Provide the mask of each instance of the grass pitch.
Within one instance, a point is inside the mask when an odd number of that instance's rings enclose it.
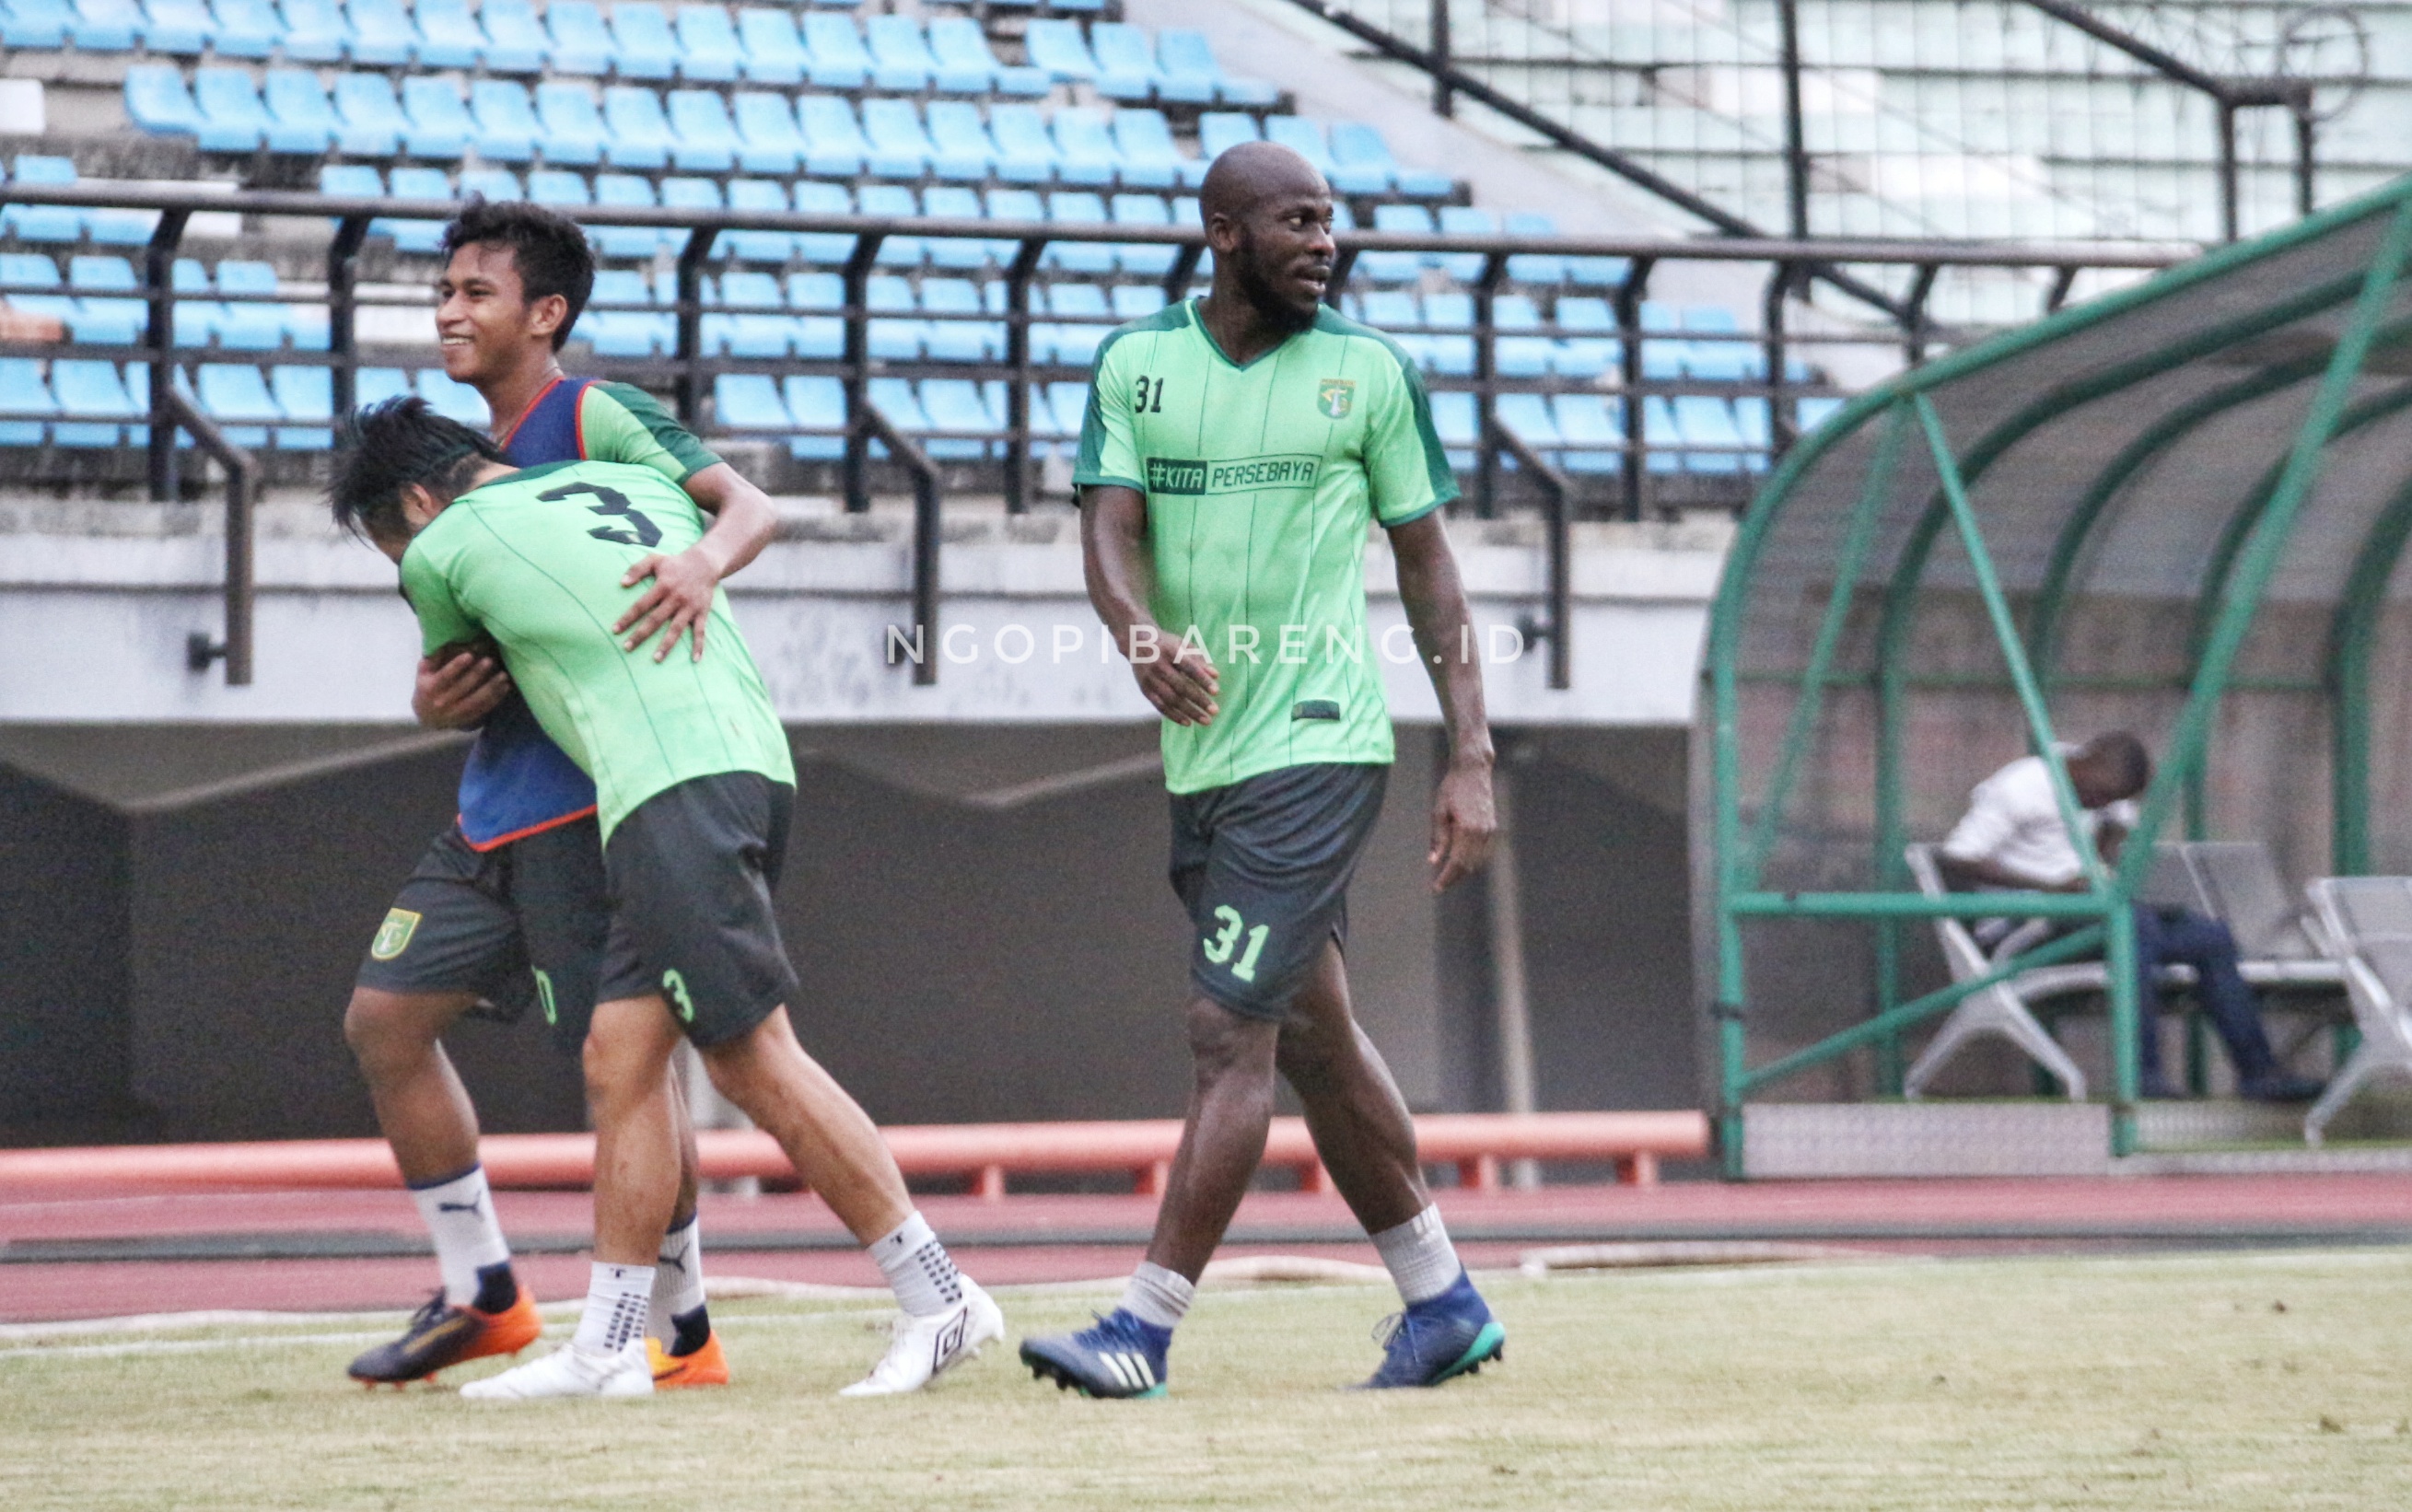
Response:
[[[1167,1402],[1090,1402],[1035,1384],[1002,1348],[920,1397],[858,1403],[831,1397],[879,1352],[879,1314],[853,1304],[718,1303],[737,1384],[641,1402],[477,1406],[438,1388],[370,1394],[342,1378],[354,1330],[331,1325],[0,1345],[0,1493],[8,1508],[1659,1508],[2392,1507],[2406,1502],[2412,1464],[2412,1254],[2342,1252],[2103,1259],[1998,1260],[1489,1280],[1485,1287],[1510,1331],[1508,1362],[1434,1393],[1337,1392],[1375,1363],[1369,1329],[1395,1299],[1368,1285],[1207,1293],[1182,1335]],[[1011,1335],[1079,1324],[1105,1298],[1005,1291]]]

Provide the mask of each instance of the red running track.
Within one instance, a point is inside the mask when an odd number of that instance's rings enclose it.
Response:
[[[1471,1264],[1501,1267],[1533,1247],[1598,1241],[1788,1240],[1925,1254],[2249,1244],[2412,1243],[2412,1176],[2288,1176],[1758,1183],[1676,1182],[1654,1188],[1594,1186],[1493,1192],[1443,1190],[1437,1197]],[[0,1188],[0,1320],[27,1321],[203,1309],[344,1310],[401,1308],[421,1300],[435,1280],[416,1211],[402,1192],[115,1193],[75,1196]],[[1000,1284],[1106,1278],[1125,1273],[1142,1250],[1155,1199],[1123,1196],[925,1196],[921,1207],[975,1276]],[[704,1198],[708,1273],[875,1287],[878,1276],[816,1197]],[[591,1201],[584,1192],[498,1192],[496,1205],[533,1288],[547,1301],[583,1295]],[[1336,1198],[1318,1194],[1260,1193],[1243,1204],[1226,1255],[1309,1255],[1372,1263],[1376,1259]]]

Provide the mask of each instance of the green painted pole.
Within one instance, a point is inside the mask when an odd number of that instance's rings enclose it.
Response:
[[[2106,919],[2105,959],[2113,1073],[2110,1150],[2113,1158],[2134,1154],[2137,1141],[2136,1107],[2139,1096],[2139,1017],[2143,1006],[2140,1002],[2134,909],[2120,905]]]
[[[2370,822],[2371,659],[2388,588],[2412,533],[2412,479],[2389,501],[2359,552],[2332,619],[2327,668],[2331,732],[2331,871],[2342,875],[2368,874],[2371,867]]]

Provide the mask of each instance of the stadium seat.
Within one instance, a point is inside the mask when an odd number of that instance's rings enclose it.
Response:
[[[1494,413],[1499,420],[1534,447],[1548,455],[1556,451],[1562,441],[1550,403],[1550,396],[1534,392],[1512,392],[1496,395],[1494,403]],[[1559,459],[1552,454],[1549,459],[1555,463]]]
[[[874,316],[867,323],[868,353],[875,360],[913,361],[921,358],[925,337],[924,322],[915,318],[893,318],[918,314],[918,303],[911,282],[896,274],[881,274],[867,280],[864,305]]]
[[[142,42],[146,52],[198,57],[204,51],[214,36],[214,20],[202,0],[147,0],[143,9]]]
[[[992,259],[1001,262],[1011,258],[1012,242],[962,238],[933,238],[928,240],[928,257],[934,267],[962,272],[984,269]],[[937,184],[923,191],[923,213],[934,218],[978,220],[986,217],[977,191],[962,184]]]
[[[992,411],[981,386],[972,380],[957,378],[929,378],[919,384],[919,399],[932,433],[938,438],[925,444],[933,458],[975,459],[985,456],[990,449],[986,438],[1001,429],[1000,418]],[[949,439],[976,436],[982,439]]]
[[[354,63],[378,66],[409,66],[416,59],[419,44],[418,34],[408,15],[395,0],[347,0],[346,10],[350,31],[349,56]]]
[[[452,199],[452,186],[441,169],[422,167],[395,167],[390,176],[392,197],[397,199]],[[380,230],[391,237],[398,252],[432,254],[440,250],[442,227],[441,221],[381,219],[372,224],[372,230]]]
[[[672,149],[672,164],[683,170],[726,172],[737,167],[742,144],[720,94],[700,90],[674,90],[668,95],[669,124],[675,139]]]
[[[1125,243],[1114,249],[1121,272],[1132,275],[1159,278],[1169,274],[1180,250],[1169,243]],[[1156,228],[1169,227],[1172,223],[1165,199],[1154,194],[1116,194],[1111,200],[1111,219],[1118,225]]]
[[[1345,194],[1379,195],[1390,192],[1397,180],[1397,167],[1384,139],[1374,127],[1356,122],[1337,122],[1331,126],[1329,150],[1332,164],[1328,175],[1334,188]]]
[[[272,124],[247,70],[223,67],[200,67],[194,72],[194,100],[201,120],[197,143],[203,152],[246,153],[259,148]],[[300,144],[284,150],[309,152],[324,151],[326,137],[312,138],[306,131],[301,134]]]
[[[743,72],[743,49],[726,8],[715,5],[681,5],[676,11],[675,25],[682,78],[692,81],[727,83],[736,81]]]
[[[863,215],[901,219],[918,218],[922,213],[914,189],[900,184],[867,184],[859,191],[858,201]],[[919,268],[926,256],[926,240],[917,236],[889,236],[881,242],[875,259],[878,266],[891,268]]]
[[[887,14],[871,16],[864,30],[873,67],[874,82],[880,89],[918,94],[928,89],[937,66],[919,21],[907,16]]]
[[[1337,169],[1321,123],[1302,116],[1274,114],[1266,118],[1264,127],[1266,139],[1287,146],[1297,152],[1328,179],[1331,179]]]
[[[51,381],[62,419],[53,426],[53,440],[60,446],[104,448],[119,445],[125,423],[147,418],[147,406],[137,404],[127,391],[116,364],[108,360],[60,359],[51,364]]]
[[[1461,472],[1470,471],[1475,463],[1475,448],[1478,444],[1478,415],[1474,396],[1466,391],[1434,391],[1429,395],[1430,411],[1435,432],[1452,469]]]
[[[470,13],[463,0],[415,0],[414,21],[418,34],[417,59],[419,67],[472,69],[481,66],[488,49],[488,39],[477,18]]]
[[[795,206],[798,213],[841,215],[854,213],[855,206],[849,191],[842,184],[806,180],[794,184]],[[842,232],[802,232],[796,239],[799,253],[806,262],[824,267],[845,264],[851,254],[857,239]]]
[[[416,374],[417,392],[438,413],[464,424],[482,430],[489,422],[490,413],[484,401],[474,388],[451,379],[440,370],[422,370]]]
[[[221,59],[266,60],[273,56],[284,27],[269,0],[215,0],[211,8],[213,53]]]
[[[547,164],[590,166],[601,163],[610,138],[588,85],[544,81],[536,86],[535,102],[544,157]]]
[[[403,137],[404,154],[413,157],[456,161],[464,156],[477,135],[477,125],[468,113],[455,81],[438,76],[416,75],[404,77],[400,94],[403,110],[408,124]]]
[[[1490,212],[1475,207],[1451,205],[1440,207],[1437,216],[1439,231],[1449,235],[1493,236],[1498,235],[1498,223]],[[1478,282],[1483,273],[1487,258],[1481,253],[1427,255],[1427,263],[1440,267],[1453,281],[1469,285]]]
[[[288,423],[276,426],[273,442],[279,450],[330,450],[332,442],[333,397],[332,374],[329,368],[288,366],[272,367],[268,374],[272,398]]]
[[[80,344],[131,345],[139,340],[147,326],[148,305],[140,296],[139,282],[131,262],[123,257],[84,256],[70,258],[68,286],[78,293],[71,309],[60,313],[68,323],[71,339]]]
[[[738,29],[745,78],[758,83],[791,86],[803,82],[810,73],[811,60],[801,40],[790,11],[751,6],[738,12]]]
[[[644,87],[613,84],[604,89],[602,109],[607,130],[606,159],[614,168],[660,169],[670,165],[676,142],[657,94]]]
[[[217,422],[226,439],[234,446],[261,450],[270,445],[270,428],[285,419],[259,369],[248,364],[201,363],[196,372],[194,395],[202,413]]]
[[[132,51],[145,30],[145,17],[132,0],[77,0],[69,34],[78,51],[98,52]]]
[[[408,377],[402,370],[383,367],[363,367],[358,370],[356,380],[356,402],[359,407],[364,409],[391,398],[401,397],[414,391]]]
[[[18,446],[39,446],[44,438],[47,419],[59,414],[59,406],[43,377],[39,361],[30,359],[0,358],[0,415],[11,418],[0,423],[0,444]]]
[[[1426,262],[1424,253],[1369,249],[1359,253],[1353,272],[1368,282],[1376,286],[1412,283],[1419,278]],[[1430,213],[1420,205],[1383,204],[1374,207],[1374,230],[1428,236],[1435,230]]]
[[[615,47],[598,8],[591,0],[550,0],[545,11],[545,24],[551,39],[549,66],[553,73],[599,77],[610,73],[615,58]]]
[[[9,204],[0,208],[0,227],[26,242],[72,244],[83,239],[91,213],[76,207]],[[73,160],[64,156],[28,154],[15,158],[12,176],[19,184],[67,185],[80,182]]]
[[[264,105],[275,125],[271,133],[272,146],[281,133],[287,139],[312,142],[316,145],[286,149],[297,151],[324,151],[330,143],[346,154],[368,156],[392,156],[400,144],[388,133],[352,132],[341,122],[314,71],[281,67],[266,70],[263,82]]]
[[[935,152],[911,102],[895,98],[869,98],[862,105],[862,129],[869,145],[866,167],[873,177],[910,181],[921,178]]]
[[[679,76],[683,63],[679,43],[662,8],[649,0],[617,0],[610,13],[609,29],[613,44],[613,66],[618,78],[650,81],[668,81]]]
[[[1508,276],[1518,284],[1539,286],[1559,285],[1566,281],[1567,260],[1560,255],[1540,253],[1520,253],[1509,256],[1507,266]],[[1506,217],[1507,234],[1522,238],[1552,238],[1558,234],[1554,221],[1549,215],[1529,212],[1515,212]]]
[[[734,95],[733,129],[737,139],[736,155],[739,167],[744,171],[793,176],[807,154],[807,143],[798,126],[792,107],[785,95],[759,92],[740,92]]]
[[[549,39],[529,0],[484,0],[478,14],[488,37],[483,64],[488,73],[520,75],[544,73],[551,51]]]
[[[1742,472],[1747,445],[1737,424],[1731,406],[1723,399],[1709,395],[1684,395],[1674,398],[1671,406],[1673,418],[1687,448],[1717,448],[1709,450],[1688,449],[1684,459],[1685,470],[1698,474],[1727,475]]]
[[[1095,84],[1099,95],[1119,102],[1144,104],[1155,95],[1158,81],[1155,49],[1146,32],[1131,24],[1101,22],[1092,26],[1089,38],[1097,71]]]
[[[990,107],[988,125],[996,149],[994,177],[1009,184],[1042,184],[1052,182],[1056,172],[1056,146],[1044,119],[1030,104],[1006,103]]]
[[[1058,242],[1051,243],[1042,257],[1042,265],[1071,273],[1108,275],[1114,272],[1118,262],[1116,247],[1107,242]],[[1048,219],[1054,224],[1089,225],[1108,223],[1109,218],[1103,199],[1095,193],[1084,191],[1058,191],[1047,197]]]
[[[1031,66],[1044,70],[1057,82],[1089,82],[1096,80],[1099,70],[1077,22],[1066,20],[1031,20],[1024,34],[1025,54]]]
[[[831,95],[805,95],[797,100],[798,121],[806,144],[805,171],[813,176],[850,179],[861,172],[871,150],[849,102]]]
[[[1204,35],[1191,28],[1164,28],[1157,37],[1159,93],[1164,99],[1200,104],[1215,103],[1252,108],[1268,108],[1278,102],[1278,90],[1264,81],[1232,78],[1224,74]]]
[[[793,232],[731,229],[723,232],[718,242],[719,255],[741,261],[785,264],[797,249]],[[786,214],[793,210],[787,189],[781,183],[762,179],[732,179],[728,185],[728,201],[730,211]]]
[[[1064,183],[1104,188],[1116,183],[1122,163],[1103,112],[1094,108],[1066,107],[1056,110],[1052,124],[1057,149],[1057,176]]]
[[[723,429],[741,432],[763,432],[786,434],[795,424],[779,394],[776,378],[767,374],[716,374],[713,381],[713,412],[715,423]]]
[[[128,117],[139,129],[153,134],[198,137],[202,128],[202,118],[179,69],[168,65],[140,64],[127,66],[124,84],[125,105]]]
[[[804,433],[790,438],[790,454],[800,460],[834,460],[844,455],[846,422],[843,386],[838,378],[828,375],[788,374],[781,380],[781,393],[796,430]]]
[[[1255,117],[1243,113],[1225,111],[1201,112],[1199,126],[1202,157],[1209,162],[1231,147],[1262,139]]]
[[[1642,404],[1643,441],[1646,453],[1645,470],[1651,475],[1667,475],[1685,471],[1688,459],[1684,453],[1684,434],[1667,397],[1654,394],[1643,397]]]
[[[966,16],[934,17],[929,23],[929,45],[935,65],[934,84],[940,93],[1001,95],[1028,98],[1044,97],[1052,89],[1052,81],[1044,69],[1000,64],[978,22]]]
[[[674,176],[663,178],[660,184],[661,200],[665,208],[719,212],[726,209],[721,188],[717,180],[696,177]],[[691,233],[683,229],[672,229],[666,233],[674,247],[684,248]],[[749,275],[740,273],[730,275],[742,278]]]
[[[653,258],[664,244],[665,235],[659,228],[607,226],[589,227],[602,257]],[[651,182],[637,175],[607,172],[596,175],[594,186],[598,215],[610,207],[650,208],[658,204]]]
[[[283,22],[277,49],[287,64],[340,63],[352,55],[352,28],[335,0],[280,0],[279,8]]]
[[[1081,432],[1089,402],[1089,384],[1076,382],[1056,382],[1045,386],[1049,405],[1055,418],[1056,434],[1066,438],[1077,437]]]
[[[387,77],[375,73],[346,73],[336,75],[331,96],[339,128],[345,139],[393,143],[396,153],[411,127]]]
[[[12,0],[0,7],[0,45],[14,51],[53,51],[63,47],[74,25],[74,12],[65,0]]]
[[[951,183],[973,183],[986,179],[999,153],[976,105],[963,100],[932,100],[927,109],[927,128],[933,151],[933,175]]]
[[[1114,112],[1111,134],[1119,154],[1121,181],[1128,186],[1167,189],[1202,185],[1206,163],[1181,154],[1163,114],[1153,109],[1127,108]]]
[[[504,163],[524,163],[532,160],[544,133],[523,85],[507,80],[481,79],[471,84],[470,110],[475,127],[475,145],[479,157]]]
[[[813,11],[803,18],[802,41],[810,59],[810,81],[817,88],[853,91],[862,89],[873,78],[873,63],[851,17]]]
[[[529,198],[533,203],[566,210],[581,210],[593,204],[592,193],[583,175],[557,169],[533,170],[528,177]]]

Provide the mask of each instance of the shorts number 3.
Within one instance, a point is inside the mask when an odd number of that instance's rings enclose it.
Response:
[[[1253,981],[1270,928],[1263,923],[1248,928],[1242,916],[1228,904],[1216,907],[1214,917],[1224,926],[1201,945],[1209,962],[1219,964],[1229,962],[1243,931],[1246,935],[1246,947],[1230,969],[1233,976],[1241,981]]]
[[[695,1008],[689,991],[682,974],[674,968],[664,972],[662,979],[664,989],[674,1002],[679,1018],[684,1022],[692,1023],[695,1016]]]

